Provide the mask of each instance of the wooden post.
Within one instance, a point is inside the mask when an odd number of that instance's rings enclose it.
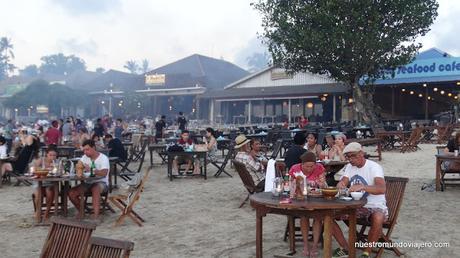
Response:
[[[426,85],[425,90],[425,120],[428,120],[428,88]]]
[[[291,121],[291,114],[292,116],[291,111],[291,99],[289,99],[288,102],[288,122],[290,125]]]
[[[335,124],[336,120],[336,95],[332,95],[333,101],[333,118],[332,120]]]
[[[391,112],[393,118],[395,115],[395,88],[393,85],[391,88]]]

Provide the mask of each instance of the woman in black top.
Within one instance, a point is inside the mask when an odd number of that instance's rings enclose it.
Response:
[[[448,141],[447,145],[444,151],[445,154],[454,155],[455,150],[459,151],[460,145],[460,133],[456,133],[454,137]],[[460,163],[455,161],[443,161],[441,164],[441,169],[444,171],[460,171]]]
[[[292,145],[285,154],[285,164],[287,169],[289,170],[292,166],[296,164],[301,163],[300,156],[307,151],[304,147],[306,141],[305,134],[302,132],[298,132],[294,137],[294,141],[295,145]]]
[[[15,157],[17,157],[16,159],[8,163],[5,163],[2,165],[1,172],[2,175],[9,171],[14,171],[21,174],[25,173],[27,168],[29,164],[33,158],[38,158],[39,154],[40,143],[38,138],[32,135],[27,135],[22,141],[23,145],[21,149],[17,151]]]

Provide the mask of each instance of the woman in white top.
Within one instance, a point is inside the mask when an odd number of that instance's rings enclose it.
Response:
[[[2,136],[0,136],[0,158],[3,158],[8,156],[7,150],[6,139]]]

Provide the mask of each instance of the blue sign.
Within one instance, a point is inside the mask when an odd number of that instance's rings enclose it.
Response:
[[[416,78],[425,77],[441,76],[445,76],[460,75],[460,58],[435,58],[431,59],[415,60],[415,61],[407,65],[399,67],[394,71],[395,73],[394,78],[389,77],[388,79]]]

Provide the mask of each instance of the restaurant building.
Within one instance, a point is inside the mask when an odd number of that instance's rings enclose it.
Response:
[[[375,87],[374,102],[382,108],[384,118],[395,119],[433,119],[436,114],[447,111],[458,109],[460,86],[460,58],[451,55],[441,50],[435,48],[431,48],[418,54],[412,62],[395,70],[394,78],[378,80],[375,83]]]
[[[261,71],[250,75],[228,85],[222,90],[209,90],[202,97],[210,99],[209,121],[220,123],[246,124],[268,123],[295,122],[300,115],[304,115],[311,121],[321,122],[326,121],[340,121],[342,117],[343,106],[348,102],[347,89],[344,84],[335,81],[329,77],[310,73],[304,73],[288,74],[283,68],[269,67]]]

